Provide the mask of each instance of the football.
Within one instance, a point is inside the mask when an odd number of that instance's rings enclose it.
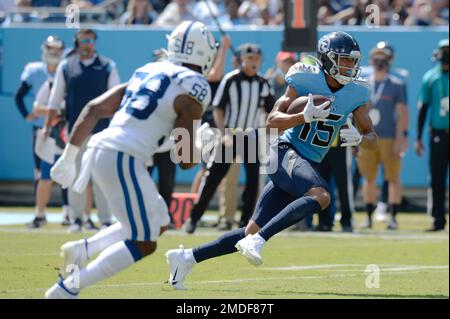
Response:
[[[301,112],[302,112],[306,105],[308,100],[308,96],[300,96],[291,103],[286,112],[288,114],[297,114]],[[318,106],[329,100],[325,96],[319,95],[313,95],[314,103],[317,107]],[[329,105],[327,109],[330,107]]]

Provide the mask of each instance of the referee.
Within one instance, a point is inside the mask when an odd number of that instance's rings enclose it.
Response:
[[[417,140],[415,146],[415,150],[418,155],[422,156],[424,152],[424,146],[422,142],[422,134],[428,112],[430,112],[430,157],[429,162],[431,174],[431,214],[434,219],[434,223],[432,227],[429,231],[443,231],[446,225],[445,206],[446,180],[448,176],[449,156],[448,150],[449,144],[449,40],[445,39],[440,41],[433,59],[439,63],[424,75],[422,85],[418,106],[420,110],[418,118]]]
[[[242,44],[238,49],[240,61],[240,68],[226,75],[219,86],[213,102],[214,109],[213,114],[215,123],[222,135],[222,144],[221,149],[215,155],[232,153],[234,161],[237,155],[242,158],[246,173],[246,184],[242,199],[243,203],[241,219],[239,224],[241,228],[246,225],[252,214],[257,200],[259,180],[259,166],[258,151],[254,154],[249,154],[249,144],[257,145],[257,135],[255,131],[260,125],[261,112],[269,113],[273,107],[275,100],[267,80],[257,74],[262,62],[262,55],[261,48],[255,44]],[[227,173],[232,163],[220,160],[217,157],[209,168],[203,189],[198,201],[192,209],[191,216],[185,223],[184,228],[187,233],[194,233],[198,222],[204,213],[218,186]],[[240,134],[244,134],[244,154],[238,154],[238,148],[235,142]],[[227,134],[225,129],[232,129],[233,135]],[[242,131],[251,132],[246,134]]]

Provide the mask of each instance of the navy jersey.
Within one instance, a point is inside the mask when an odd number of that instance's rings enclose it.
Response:
[[[289,85],[294,88],[298,96],[306,96],[310,93],[314,95],[321,95],[326,97],[332,101],[330,114],[325,122],[318,122],[306,123],[295,127],[285,131],[281,139],[293,144],[300,153],[305,157],[315,162],[321,162],[330,148],[340,129],[346,122],[348,116],[359,107],[369,102],[370,98],[370,92],[367,86],[362,83],[353,82],[333,93],[327,85],[325,74],[321,68],[301,63],[297,63],[290,70],[286,76],[286,80]]]

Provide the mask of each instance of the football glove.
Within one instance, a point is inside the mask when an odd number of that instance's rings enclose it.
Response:
[[[53,181],[54,181],[61,185],[63,189],[65,189],[72,185],[76,177],[76,159],[79,152],[79,147],[72,144],[67,144],[62,155],[58,160],[53,166],[50,172],[50,175]]]
[[[325,102],[319,106],[314,105],[313,95],[310,93],[308,96],[308,101],[302,113],[305,121],[305,123],[310,123],[314,121],[325,121],[327,117],[328,117],[330,113],[330,109],[324,109],[326,108],[330,105],[330,101]]]
[[[362,136],[358,131],[353,125],[351,120],[347,117],[347,124],[348,128],[341,129],[340,134],[340,138],[341,142],[343,142],[340,147],[355,146],[359,145],[362,139]]]

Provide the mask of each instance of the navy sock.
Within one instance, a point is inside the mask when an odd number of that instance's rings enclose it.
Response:
[[[68,205],[68,189],[62,189],[61,187],[62,201],[63,205],[66,206]]]
[[[245,237],[245,227],[238,229],[228,232],[219,238],[213,241],[193,249],[193,253],[195,260],[199,263],[205,260],[236,252],[235,246],[237,242]]]
[[[390,204],[389,206],[389,210],[393,218],[395,218],[397,214],[399,205],[397,204]]]
[[[383,183],[382,187],[382,191],[381,202],[386,203],[388,202],[389,190],[389,182],[385,180]]]
[[[372,218],[372,215],[375,209],[375,208],[374,204],[366,204],[366,211],[368,215],[369,218]]]
[[[259,231],[259,235],[267,241],[276,234],[300,221],[306,217],[315,213],[319,212],[321,208],[320,204],[312,197],[308,196],[304,196],[294,201],[287,206],[278,214],[273,218]]]

